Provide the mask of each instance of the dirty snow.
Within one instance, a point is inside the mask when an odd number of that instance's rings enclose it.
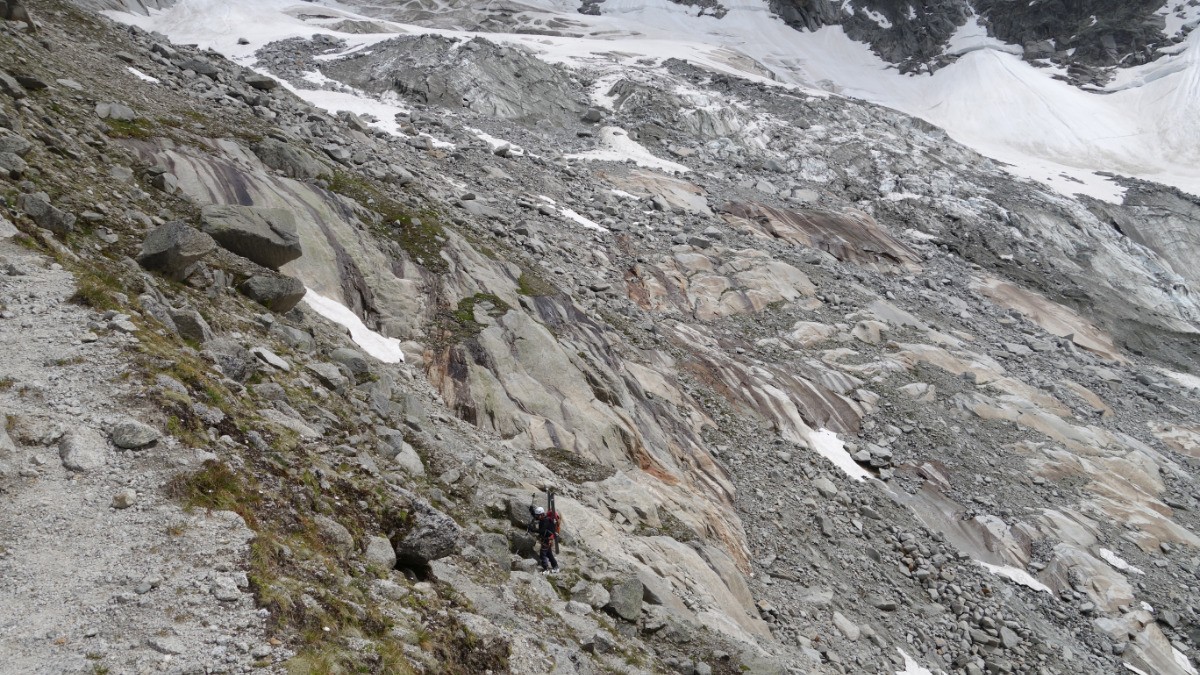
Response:
[[[904,660],[906,668],[902,671],[896,671],[896,675],[932,675],[931,671],[923,667],[906,652],[902,649],[897,649]]]
[[[1026,571],[1011,566],[1003,565],[996,565],[980,561],[975,561],[980,565],[991,573],[1007,578],[1016,583],[1035,590],[1053,594],[1052,590],[1043,583],[1039,581]]]
[[[827,459],[852,479],[860,481],[873,478],[872,474],[858,464],[846,449],[843,441],[839,439],[836,433],[827,429],[821,429],[810,434],[807,439],[813,450]]]
[[[631,161],[642,167],[658,169],[669,172],[677,171],[683,173],[690,171],[687,166],[657,157],[635,140],[631,139],[625,129],[610,126],[602,128],[599,137],[600,147],[594,150],[567,155],[567,159],[620,162]]]
[[[1119,556],[1114,552],[1106,548],[1100,548],[1098,551],[1100,557],[1118,570],[1138,574],[1144,574],[1144,571],[1130,564]]]

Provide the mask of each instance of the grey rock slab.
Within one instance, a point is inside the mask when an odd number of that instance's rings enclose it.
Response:
[[[228,205],[211,205],[203,207],[201,214],[201,230],[213,237],[221,246],[256,263],[275,270],[287,263],[302,256],[302,251],[294,215],[289,211],[281,209]]]
[[[852,641],[857,641],[861,636],[862,631],[856,624],[839,612],[834,612],[833,617],[833,621],[838,630],[848,639]]]
[[[9,153],[14,154],[20,157],[24,157],[33,149],[33,144],[23,136],[13,133],[0,135],[0,153]]]
[[[349,379],[343,375],[340,369],[335,364],[324,362],[311,363],[306,366],[306,370],[314,374],[323,385],[332,390],[343,393],[349,385]]]
[[[153,427],[132,419],[126,419],[117,424],[111,432],[110,437],[116,447],[124,449],[141,449],[154,443],[161,437],[161,433]]]
[[[813,481],[813,485],[818,492],[826,499],[830,499],[836,496],[839,493],[836,487],[827,477],[820,477]]]
[[[66,234],[74,231],[75,216],[52,205],[48,195],[42,191],[35,193],[25,193],[18,196],[17,207],[34,221],[38,226],[58,234]]]
[[[365,355],[358,351],[353,349],[342,347],[334,350],[330,353],[329,358],[336,363],[342,364],[357,378],[366,375],[370,373],[370,364]]]
[[[331,169],[306,150],[287,142],[273,138],[266,138],[252,147],[253,151],[265,165],[280,172],[289,177],[300,180],[309,180],[331,175]]]
[[[149,233],[143,242],[141,252],[136,260],[147,269],[158,270],[176,279],[181,279],[189,268],[217,247],[215,239],[179,221],[172,221],[158,227]]]
[[[64,467],[72,471],[85,472],[93,471],[104,466],[107,460],[107,443],[104,437],[97,431],[88,427],[80,427],[71,430],[64,434],[59,442],[59,450],[60,458]]]
[[[259,360],[278,370],[286,372],[291,372],[291,365],[284,359],[265,347],[259,346],[250,350]]]
[[[238,286],[238,290],[247,297],[274,312],[282,314],[291,310],[302,300],[307,290],[301,281],[294,277],[283,275],[272,276],[264,275],[256,275],[249,278]]]
[[[166,655],[178,655],[186,652],[186,647],[182,640],[176,637],[170,636],[155,636],[148,639],[146,643],[148,647],[159,653]]]
[[[170,317],[181,337],[202,344],[214,339],[214,333],[209,325],[200,313],[195,310],[187,309],[183,310],[170,310]]]

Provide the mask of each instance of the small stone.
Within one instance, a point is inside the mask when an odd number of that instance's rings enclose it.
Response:
[[[136,504],[137,500],[137,496],[136,491],[130,488],[125,488],[117,492],[114,496],[111,503],[112,507],[119,510],[128,508]]]
[[[152,445],[161,437],[161,433],[155,428],[132,419],[128,419],[119,423],[112,431],[110,436],[113,444],[122,449],[140,449]]]
[[[225,602],[233,602],[241,599],[241,593],[234,579],[223,576],[217,578],[213,583],[210,589],[211,593],[218,601]]]
[[[166,655],[175,655],[182,654],[185,650],[185,646],[181,640],[175,637],[163,636],[156,636],[148,639],[146,644],[153,650]]]

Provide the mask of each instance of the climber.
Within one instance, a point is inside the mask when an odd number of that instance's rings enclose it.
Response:
[[[555,554],[555,547],[557,543],[558,518],[554,512],[548,514],[545,508],[538,506],[532,509],[533,520],[529,526],[529,531],[536,534],[539,545],[539,553],[538,560],[543,573],[555,574],[560,570]]]

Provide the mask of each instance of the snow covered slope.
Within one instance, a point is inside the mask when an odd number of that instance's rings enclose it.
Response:
[[[1167,184],[1200,195],[1200,118],[1197,113],[1200,52],[1194,35],[1173,54],[1148,65],[1122,72],[1110,91],[1083,91],[1055,78],[1055,69],[1035,67],[1018,56],[1022,49],[993,40],[975,20],[969,21],[951,40],[946,53],[961,57],[932,75],[903,75],[834,25],[814,32],[796,32],[770,13],[764,0],[733,0],[721,19],[666,1],[607,0],[599,17],[577,15],[574,0],[536,0],[523,18],[531,25],[541,25],[556,14],[571,18],[564,35],[491,34],[491,39],[523,43],[550,60],[594,69],[619,68],[638,58],[678,58],[749,78],[769,70],[780,82],[857,97],[920,117],[945,129],[954,139],[1011,166],[1012,173],[1044,182],[1066,194],[1081,193],[1118,202],[1124,189],[1096,172],[1126,175]],[[273,40],[312,34],[314,26],[298,17],[314,7],[280,0],[242,4],[220,0],[184,0],[169,10],[123,19],[183,41],[200,43],[247,64],[257,48]],[[392,23],[397,33],[435,32],[458,35],[468,33]],[[358,36],[352,47],[359,48],[390,36],[377,34]],[[326,14],[349,10],[326,3]],[[249,39],[249,45],[237,45],[238,37]]]

